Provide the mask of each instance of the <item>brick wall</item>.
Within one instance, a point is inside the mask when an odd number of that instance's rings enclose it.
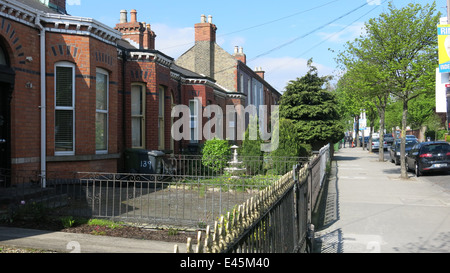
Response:
[[[117,170],[117,159],[113,158],[100,159],[96,156],[95,137],[96,80],[96,68],[101,68],[109,72],[109,99],[108,154],[113,155],[118,153],[118,106],[119,70],[117,48],[90,37],[46,32],[46,78],[47,158],[48,171],[70,170],[85,171],[102,171],[113,172]],[[0,16],[0,40],[10,56],[11,66],[16,72],[15,83],[11,105],[11,161],[13,170],[40,170],[40,66],[40,42],[39,31],[32,27],[5,18]],[[59,62],[69,62],[75,64],[75,84],[76,88],[75,103],[76,107],[75,114],[75,157],[68,157],[63,160],[55,158],[55,144],[54,115],[55,111],[54,98],[55,64]]]
[[[10,62],[11,68],[16,72],[14,89],[11,102],[11,154],[13,169],[18,164],[25,164],[29,169],[39,165],[40,145],[39,133],[40,127],[40,74],[39,69],[40,51],[34,45],[39,44],[39,40],[38,31],[34,29],[0,16],[0,41],[5,48],[10,58]]]

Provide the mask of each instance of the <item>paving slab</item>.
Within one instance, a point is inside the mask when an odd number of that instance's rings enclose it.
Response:
[[[328,181],[325,185],[327,189],[327,196],[322,199],[324,203],[320,224],[316,229],[316,247],[315,252],[326,253],[408,253],[433,252],[443,253],[450,252],[450,195],[448,191],[425,180],[415,177],[410,172],[410,179],[406,180],[400,178],[399,166],[386,161],[381,163],[378,159],[378,155],[358,148],[345,148],[336,152],[335,159],[332,164],[332,172]]]

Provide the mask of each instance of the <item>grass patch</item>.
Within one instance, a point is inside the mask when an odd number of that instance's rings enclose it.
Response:
[[[224,175],[216,177],[211,178],[199,179],[201,178],[193,179],[187,179],[182,181],[183,184],[194,186],[219,186],[232,189],[238,190],[243,188],[252,187],[261,187],[263,188],[271,185],[275,181],[279,180],[283,176],[277,175],[268,174],[266,175],[243,176],[238,179],[234,178],[229,175]]]
[[[104,227],[112,229],[118,228],[122,228],[124,224],[123,222],[115,222],[110,220],[100,219],[90,219],[87,223],[89,226],[93,226]]]

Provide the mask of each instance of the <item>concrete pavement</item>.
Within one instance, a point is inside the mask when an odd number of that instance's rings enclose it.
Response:
[[[388,162],[388,155],[385,162],[378,162],[378,154],[374,153],[370,154],[360,148],[344,148],[336,152],[329,181],[325,185],[320,211],[322,212],[316,227],[315,241],[316,245],[315,252],[322,253],[393,253],[450,252],[450,192],[444,188],[432,183],[421,177],[417,178],[410,172],[410,180],[400,180],[400,167]]]

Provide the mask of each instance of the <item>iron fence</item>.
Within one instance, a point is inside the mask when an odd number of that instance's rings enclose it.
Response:
[[[281,178],[252,198],[243,203],[231,213],[227,213],[214,223],[214,229],[208,227],[205,233],[199,232],[197,238],[198,244],[194,247],[189,239],[187,245],[187,252],[206,253],[297,253],[311,252],[313,248],[314,236],[314,227],[312,223],[312,211],[316,205],[320,189],[325,178],[327,166],[331,159],[330,146],[326,145],[308,164],[296,164],[292,170]],[[178,246],[175,246],[175,251],[178,252]]]
[[[173,226],[194,227],[200,230],[196,252],[228,252],[249,253],[268,252],[272,253],[285,252],[308,252],[312,247],[313,237],[312,212],[315,205],[325,176],[327,163],[330,159],[329,144],[312,158],[274,158],[269,156],[255,157],[238,157],[237,164],[230,164],[233,158],[215,159],[228,163],[222,168],[204,164],[204,157],[179,155],[164,157],[161,168],[153,174],[127,173],[71,173],[47,172],[43,178],[39,172],[24,171],[15,174],[7,170],[0,171],[0,181],[10,186],[0,188],[0,214],[12,213],[29,204],[43,204],[52,214],[62,216],[79,216],[89,218],[100,218],[159,226]],[[235,175],[231,165],[242,171],[239,175]],[[194,252],[188,243],[188,251]],[[42,188],[44,179],[46,188]]]
[[[154,226],[176,226],[202,228],[212,224],[223,214],[234,209],[237,205],[254,196],[263,189],[272,184],[294,163],[303,164],[306,158],[279,158],[275,159],[268,157],[238,157],[239,166],[246,171],[238,176],[233,175],[232,171],[225,168],[219,170],[204,166],[202,156],[182,156],[171,156],[164,158],[164,169],[171,171],[152,174],[122,173],[88,173],[84,172],[72,173],[47,172],[44,179],[38,172],[24,171],[17,173],[3,172],[5,176],[14,186],[0,190],[0,203],[9,203],[9,210],[18,210],[23,203],[30,204],[44,204],[54,215],[94,218],[105,218],[113,220],[148,224]],[[40,187],[45,178],[45,189]],[[230,162],[232,158],[225,158],[225,162]]]

